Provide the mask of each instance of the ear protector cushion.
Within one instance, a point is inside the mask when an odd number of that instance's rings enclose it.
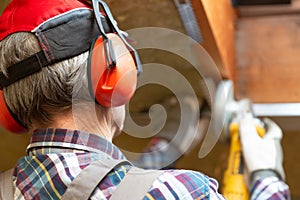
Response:
[[[95,97],[96,102],[105,107],[111,107],[120,106],[126,104],[130,99],[133,95],[136,89],[137,81],[137,71],[136,66],[134,60],[123,41],[118,35],[111,33],[107,34],[108,40],[111,40],[113,52],[115,56],[116,60],[116,66],[109,67],[107,63],[107,53],[113,53],[111,52],[106,52],[103,36],[99,37],[92,46],[90,53],[88,69],[89,83],[89,87],[91,95]]]
[[[4,98],[3,93],[0,89],[0,126],[11,132],[16,133],[22,133],[27,131],[27,129],[21,125],[21,124],[13,115],[7,106]]]

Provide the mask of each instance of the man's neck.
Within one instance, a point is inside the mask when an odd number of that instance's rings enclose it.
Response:
[[[72,110],[66,111],[54,117],[53,122],[46,127],[43,127],[38,124],[34,123],[33,125],[33,129],[42,128],[58,128],[74,130],[78,130],[95,134],[100,136],[106,139],[111,142],[114,134],[112,130],[111,125],[106,122],[101,115],[95,106],[83,105],[79,105],[81,106],[77,108],[73,108]]]

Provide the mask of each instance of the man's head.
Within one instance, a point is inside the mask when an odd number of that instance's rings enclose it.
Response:
[[[109,56],[114,53],[110,50],[115,48],[114,52],[119,52],[119,48],[127,48],[126,44],[118,45],[120,40],[106,39],[106,32],[117,32],[114,22],[107,22],[103,15],[98,15],[97,22],[90,6],[75,0],[13,0],[4,12],[0,19],[1,23],[0,28],[0,69],[3,74],[0,84],[2,84],[5,101],[11,113],[15,114],[22,124],[29,128],[36,127],[48,127],[54,124],[58,117],[71,112],[75,105],[95,105],[97,112],[101,109],[101,114],[97,115],[100,122],[112,125],[113,115],[109,108],[94,104],[98,99],[99,88],[106,89],[109,85],[101,84],[103,74],[111,79],[104,79],[104,84],[117,77],[117,84],[122,83],[111,91],[110,97],[121,88],[129,79],[125,81],[119,81],[120,77],[118,61],[122,65],[123,61],[119,59],[123,55],[116,55],[117,66],[98,67],[94,57],[106,64]],[[129,74],[132,78],[132,72],[125,71],[121,76]],[[84,112],[83,107],[78,107],[77,111]],[[122,93],[117,93],[116,97],[122,98]],[[135,88],[135,79],[132,84]],[[10,71],[13,67],[15,71]]]
[[[44,68],[39,72],[20,80],[6,88],[2,89],[8,106],[14,114],[16,114],[21,123],[28,127],[32,127],[32,123],[40,124],[41,126],[45,126],[53,121],[53,117],[64,112],[72,110],[72,97],[85,98],[80,100],[92,100],[89,97],[86,74],[86,69],[88,53],[87,52],[73,58],[59,62]],[[6,68],[40,51],[41,49],[35,36],[30,33],[23,32],[10,35],[0,42],[0,62],[1,70],[4,74],[7,72]]]

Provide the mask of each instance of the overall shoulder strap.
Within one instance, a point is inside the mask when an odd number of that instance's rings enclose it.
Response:
[[[124,160],[99,160],[93,162],[79,173],[79,175],[73,180],[71,184],[67,189],[62,198],[62,200],[72,200],[76,199],[85,200],[89,199],[89,198],[94,190],[104,177],[113,169],[121,165],[123,165],[127,164],[131,165],[130,161]]]
[[[133,167],[132,167],[115,190],[110,198],[110,200],[128,199],[133,200],[142,200],[145,196],[155,180],[162,174],[165,172],[162,170],[144,170],[139,168]]]
[[[13,169],[14,171],[13,167],[12,169],[6,171],[0,174],[0,199],[3,200],[13,200],[14,193],[13,188]]]

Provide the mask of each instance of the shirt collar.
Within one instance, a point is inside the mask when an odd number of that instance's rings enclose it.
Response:
[[[29,144],[27,148],[27,154],[29,154],[33,151],[37,149],[43,149],[42,153],[46,149],[48,149],[48,152],[51,153],[51,149],[55,148],[57,153],[57,149],[68,149],[72,152],[73,151],[81,151],[97,153],[104,153],[115,159],[124,159],[125,157],[121,151],[113,144],[107,140],[97,135],[77,130],[60,129],[52,128],[48,128],[46,129],[37,129],[34,131]]]

